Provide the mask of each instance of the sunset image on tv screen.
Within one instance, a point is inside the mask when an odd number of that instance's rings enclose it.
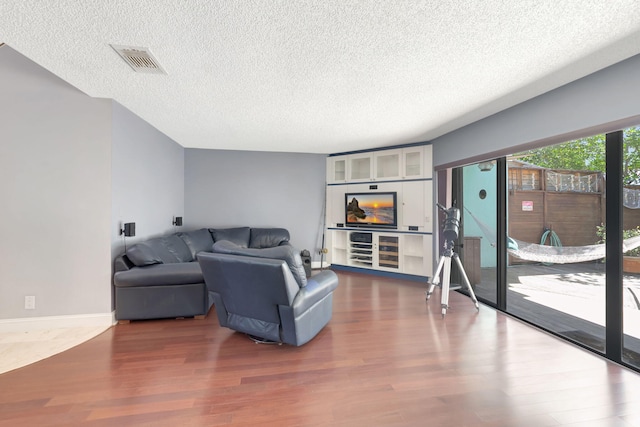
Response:
[[[395,208],[394,203],[394,198],[392,194],[357,194],[359,195],[347,196],[347,223],[361,223],[385,225],[393,225],[395,217],[394,212]]]

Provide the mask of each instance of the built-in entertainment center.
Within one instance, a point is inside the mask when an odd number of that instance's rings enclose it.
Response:
[[[394,148],[334,154],[327,157],[326,217],[328,258],[332,268],[403,276],[425,281],[432,273],[433,211],[432,148],[430,144],[413,144]]]

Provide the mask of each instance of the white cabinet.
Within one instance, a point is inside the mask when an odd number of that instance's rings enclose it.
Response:
[[[403,231],[424,231],[425,196],[424,192],[425,186],[425,181],[410,181],[408,182],[402,182],[402,203],[401,201],[402,213],[400,219],[400,226]]]
[[[376,270],[413,276],[428,277],[432,274],[432,252],[433,212],[432,149],[430,145],[416,145],[388,149],[331,156],[327,158],[326,215],[328,260],[332,265],[353,268]],[[373,222],[369,224],[345,224],[346,207],[345,194],[372,193],[390,193],[396,193],[396,213],[397,227],[386,224],[385,228]]]
[[[353,154],[348,156],[348,167],[347,169],[349,182],[368,181],[372,181],[372,175],[373,165],[371,153],[363,153],[361,154]]]
[[[433,178],[433,168],[432,149],[432,145],[426,145],[422,147],[423,149],[423,157],[422,176],[425,178]]]
[[[425,276],[431,276],[433,272],[431,253],[432,235],[414,234],[403,234],[401,237],[401,258],[402,272],[406,274]]]
[[[339,265],[428,277],[432,275],[431,244],[432,240],[430,235],[424,234],[417,234],[351,230],[329,230],[329,260],[332,265]]]
[[[348,247],[347,243],[348,237],[348,232],[346,231],[331,230],[327,234],[327,242],[328,254],[327,261],[331,264],[348,265],[348,258],[347,251]]]
[[[412,181],[402,182],[401,202],[400,203],[401,211],[399,227],[401,231],[424,231],[431,232],[433,225],[432,219],[433,215],[432,181],[428,180]]]
[[[419,145],[408,147],[336,156],[328,156],[327,161],[327,183],[333,183],[358,182],[408,180],[432,177],[432,145]]]
[[[431,161],[427,161],[425,151],[426,146],[413,146],[399,149],[384,150],[373,152],[373,162],[374,170],[373,177],[375,181],[386,180],[415,179],[425,178],[427,173],[426,166],[431,167]],[[428,156],[431,152],[429,145]]]
[[[343,183],[347,181],[347,156],[338,156],[334,157],[327,157],[327,183]]]
[[[348,265],[357,267],[370,268],[378,270],[386,270],[400,272],[399,242],[400,238],[397,234],[362,231],[350,231],[348,245]]]
[[[409,179],[432,178],[432,145],[424,145],[420,146],[407,147],[402,149],[402,179]]]
[[[344,185],[332,185],[326,187],[326,227],[337,227],[337,225],[345,222],[345,189],[348,187]]]
[[[402,151],[402,179],[413,179],[422,178],[424,175],[424,147],[421,146],[405,148]]]
[[[390,180],[399,179],[403,176],[401,174],[402,168],[401,170],[402,149],[396,149],[394,150],[390,150],[378,151],[373,153],[374,175],[374,180]]]
[[[336,184],[348,182],[361,182],[372,181],[373,166],[372,153],[362,153],[360,154],[355,154],[339,156],[331,156],[327,157],[327,183],[332,184]]]
[[[372,184],[368,183],[354,184],[350,184],[346,186],[348,188],[348,192],[373,192],[371,193],[380,192],[384,192],[397,191],[398,189],[397,183],[383,182],[377,182]]]

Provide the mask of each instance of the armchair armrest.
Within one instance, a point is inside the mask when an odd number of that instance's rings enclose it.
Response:
[[[313,276],[307,281],[307,285],[300,289],[293,302],[292,306],[295,317],[307,310],[337,288],[338,280],[336,273],[330,270],[325,270]]]

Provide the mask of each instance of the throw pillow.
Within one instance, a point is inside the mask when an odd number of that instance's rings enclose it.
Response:
[[[155,253],[150,246],[143,242],[132,246],[127,249],[126,254],[129,259],[137,267],[156,264],[161,264],[164,262]]]
[[[213,243],[213,239],[208,229],[202,227],[202,229],[185,232],[180,232],[176,234],[186,243],[190,250],[192,257],[195,261],[197,253],[204,251],[210,251]]]
[[[225,240],[229,241],[239,246],[244,248],[248,247],[250,238],[250,227],[236,227],[238,228],[214,229],[209,229],[213,237],[214,242]]]

